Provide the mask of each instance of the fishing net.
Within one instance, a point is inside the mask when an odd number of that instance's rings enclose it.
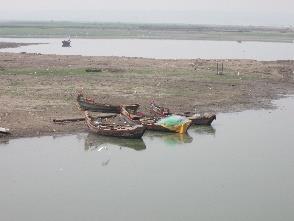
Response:
[[[172,115],[167,117],[166,117],[159,120],[156,124],[164,127],[172,131],[174,131],[180,133],[185,133],[188,127],[190,126],[191,122],[189,119],[183,116],[176,115]]]

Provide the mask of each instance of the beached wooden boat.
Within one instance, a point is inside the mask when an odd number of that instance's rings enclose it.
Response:
[[[121,112],[121,108],[122,106],[131,113],[135,113],[138,109],[139,108],[139,104],[121,105],[111,105],[107,104],[97,103],[94,99],[86,97],[81,93],[79,93],[77,97],[77,101],[81,109],[82,110],[86,111],[86,110],[94,112],[113,113],[119,114]]]
[[[136,124],[136,123],[128,119],[126,116],[119,114],[114,117],[106,118],[97,118],[90,116],[90,115],[87,110],[86,112],[85,110],[85,120],[88,127],[91,131],[99,135],[108,136],[127,138],[141,138],[143,135],[145,131],[146,127],[140,124]]]
[[[206,113],[202,115],[189,112],[185,112],[183,113],[176,113],[176,115],[181,115],[186,117],[191,120],[193,125],[211,125],[214,120],[216,120],[216,115],[214,114]],[[150,106],[151,112],[156,116],[160,116],[162,117],[171,115],[174,114],[170,112],[168,108],[165,108],[153,103],[151,103]]]

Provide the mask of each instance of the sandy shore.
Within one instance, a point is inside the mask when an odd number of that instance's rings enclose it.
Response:
[[[294,90],[293,72],[294,68],[294,61],[280,61],[264,62],[252,60],[162,60],[138,58],[114,57],[93,57],[26,54],[0,53],[0,127],[10,128],[13,137],[48,135],[58,133],[70,133],[88,131],[83,122],[58,125],[52,122],[53,118],[81,117],[82,113],[78,109],[76,102],[77,91],[83,90],[87,95],[95,97],[99,102],[116,104],[127,103],[140,103],[143,108],[152,100],[164,106],[169,107],[172,111],[225,112],[239,111],[247,109],[268,108],[272,107],[271,101],[285,94],[292,94]],[[216,75],[216,66],[217,62],[224,65],[224,75]],[[96,72],[86,72],[86,68],[95,68],[102,71]]]

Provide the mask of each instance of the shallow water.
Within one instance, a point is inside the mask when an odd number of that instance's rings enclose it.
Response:
[[[24,52],[48,54],[69,55],[102,56],[116,56],[139,57],[151,58],[172,59],[194,59],[198,58],[207,59],[245,59],[268,60],[294,60],[294,43],[262,42],[244,42],[240,43],[232,41],[214,41],[192,40],[161,40],[139,39],[72,39],[72,48],[65,48],[61,47],[61,41],[64,39],[49,39],[19,38],[0,38],[0,41],[6,42],[43,43],[50,43],[46,44],[25,46],[17,48],[1,49],[0,52]]]
[[[188,135],[149,132],[144,135],[142,140],[124,140],[101,137],[91,134],[83,134],[64,136],[52,136],[37,138],[14,139],[0,145],[0,220],[46,221],[57,220],[69,221],[80,220],[173,220],[230,221],[243,220],[274,221],[281,220],[285,221],[294,219],[294,150],[293,146],[294,140],[294,96],[274,102],[280,107],[275,110],[248,111],[228,114],[219,114],[212,127],[190,127]]]

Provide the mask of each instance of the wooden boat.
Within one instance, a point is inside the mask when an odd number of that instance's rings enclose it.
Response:
[[[202,115],[189,112],[186,112],[182,113],[176,113],[177,115],[181,115],[186,117],[191,120],[193,125],[211,125],[214,120],[216,120],[216,116],[217,115],[213,114],[206,113]],[[164,116],[168,116],[172,114],[169,110],[170,109],[166,108],[160,106],[153,103],[151,103],[150,106],[151,111],[154,115],[164,117]]]
[[[216,115],[214,114],[210,114],[206,113],[202,115],[198,114],[192,114],[184,113],[185,116],[192,121],[192,124],[197,125],[205,125],[210,126],[215,119],[216,121]]]
[[[191,126],[192,122],[193,121],[189,120],[185,122],[177,127],[169,128],[171,127],[165,127],[157,123],[165,117],[150,116],[142,115],[137,115],[129,113],[123,106],[121,109],[121,113],[125,116],[129,118],[131,120],[146,127],[147,130],[158,131],[166,132],[181,133],[186,133],[189,127]]]
[[[79,93],[77,97],[77,101],[79,105],[82,110],[86,111],[86,110],[94,112],[113,113],[119,114],[121,112],[121,108],[122,106],[131,113],[135,113],[138,109],[139,108],[139,104],[123,105],[113,105],[97,103],[94,99],[85,97],[84,96],[82,93]]]
[[[141,138],[143,135],[145,131],[146,127],[140,124],[136,124],[136,123],[128,119],[126,116],[119,114],[114,117],[106,118],[95,118],[89,115],[88,111],[85,111],[85,120],[88,127],[91,131],[99,135],[108,136],[127,138]]]
[[[63,40],[62,43],[62,47],[71,47],[71,40],[69,39],[67,40]]]

